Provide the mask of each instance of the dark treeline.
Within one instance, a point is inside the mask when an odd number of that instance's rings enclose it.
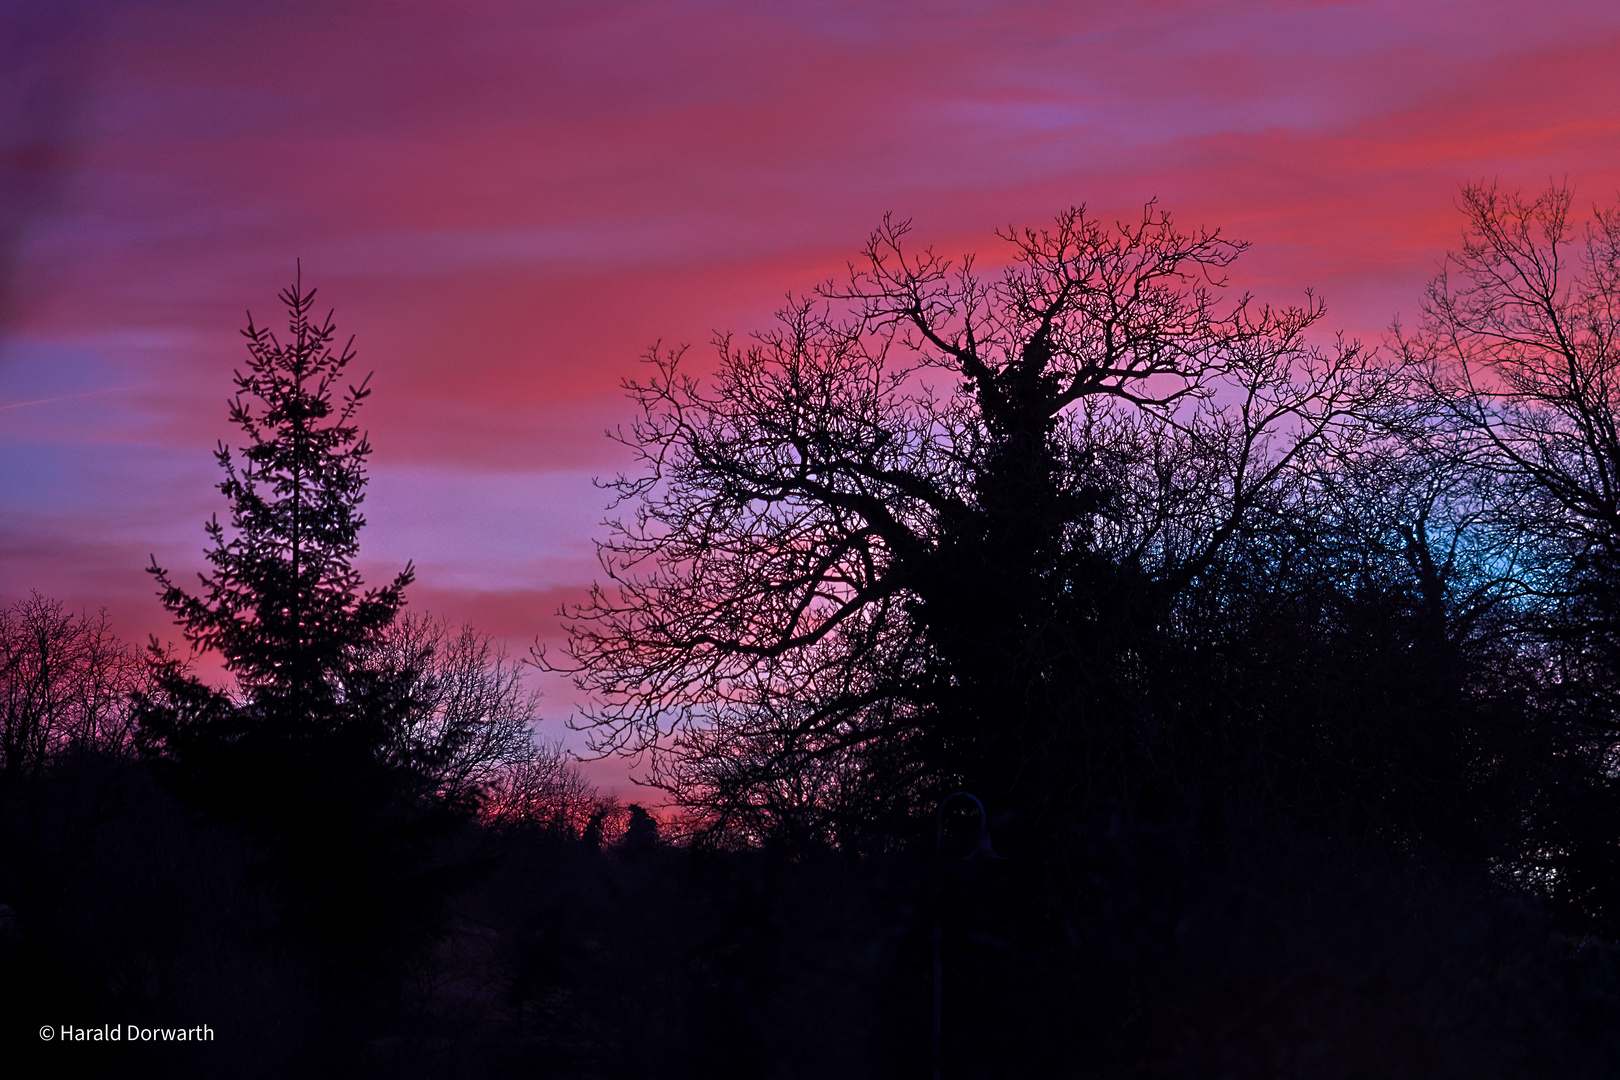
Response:
[[[1108,226],[1074,209],[1044,229],[1008,230],[1006,269],[991,274],[911,244],[905,224],[886,220],[844,277],[788,304],[777,329],[743,344],[721,337],[713,375],[694,376],[680,351],[653,351],[626,442],[640,465],[613,483],[623,513],[600,548],[607,580],[571,618],[571,648],[537,661],[575,676],[599,750],[639,753],[679,813],[665,820],[593,795],[557,748],[535,744],[519,671],[484,638],[404,611],[412,569],[368,591],[354,571],[369,446],[354,420],[368,389],[341,382],[352,355],[294,285],[287,342],[252,324],[231,414],[247,443],[218,451],[230,523],[209,523],[208,569],[194,593],[154,564],[162,599],[191,646],[220,655],[233,685],[217,689],[156,643],[141,657],[91,619],[34,597],[0,614],[4,944],[19,1031],[37,1060],[164,1075],[929,1076],[937,1065],[945,1077],[1607,1077],[1620,1061],[1620,635],[1620,209],[1577,221],[1568,189],[1526,198],[1483,186],[1463,189],[1464,240],[1424,295],[1419,319],[1374,348],[1324,334],[1321,302],[1270,308],[1225,286],[1244,244],[1178,226],[1151,204],[1139,221]],[[216,1042],[181,1048],[37,1044],[39,1024],[212,1025]]]

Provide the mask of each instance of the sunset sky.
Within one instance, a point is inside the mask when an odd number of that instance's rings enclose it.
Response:
[[[1415,320],[1422,287],[1459,235],[1458,184],[1484,178],[1531,189],[1568,177],[1582,206],[1613,201],[1620,186],[1620,5],[1592,2],[1386,0],[1373,3],[892,3],[342,2],[0,1],[0,600],[38,591],[78,607],[106,607],[122,636],[175,638],[143,569],[151,556],[183,577],[202,566],[203,521],[223,507],[211,447],[233,434],[224,415],[246,310],[273,325],[296,259],[375,378],[363,419],[374,445],[362,565],[373,582],[416,560],[412,606],[472,621],[523,654],[534,639],[558,640],[556,609],[591,582],[605,498],[591,483],[623,462],[602,430],[632,417],[619,385],[652,342],[705,344],[716,330],[760,328],[784,297],[837,273],[886,211],[913,219],[920,238],[997,263],[996,227],[1037,223],[1078,202],[1106,219],[1135,217],[1154,196],[1182,222],[1253,242],[1233,278],[1265,301],[1298,302],[1307,286],[1327,299],[1330,326],[1374,342],[1395,316]],[[554,733],[573,705],[565,687],[547,683],[543,710]]]

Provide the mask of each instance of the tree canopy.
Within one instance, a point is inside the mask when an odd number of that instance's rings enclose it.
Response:
[[[1225,289],[1224,273],[1245,247],[1208,231],[1185,232],[1151,203],[1139,221],[1108,227],[1074,208],[1043,229],[1007,230],[1011,261],[995,276],[908,243],[908,224],[885,220],[842,282],[830,282],[782,311],[780,327],[743,346],[720,337],[717,374],[707,384],[685,372],[681,350],[651,354],[652,377],[630,385],[643,413],[626,438],[644,466],[613,485],[632,510],[601,548],[610,587],[597,589],[574,623],[572,671],[596,704],[589,721],[604,747],[651,751],[659,775],[679,791],[723,793],[720,816],[850,783],[866,789],[882,774],[892,800],[968,780],[1033,803],[1087,796],[1144,764],[1143,726],[1123,717],[1149,707],[1148,654],[1180,647],[1175,628],[1190,607],[1222,595],[1214,580],[1299,525],[1311,477],[1397,409],[1408,373],[1350,342],[1313,342],[1321,302],[1274,308]]]

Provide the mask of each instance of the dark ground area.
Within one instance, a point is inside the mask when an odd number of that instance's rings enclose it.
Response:
[[[401,942],[376,965],[357,966],[340,945],[290,934],[252,843],[185,811],[129,762],[86,761],[60,771],[8,806],[6,888],[17,899],[4,927],[9,1055],[19,1075],[520,1077],[928,1077],[934,892],[929,861],[903,852],[867,856],[675,847],[644,828],[601,846],[539,828],[496,837],[469,827],[446,850],[455,860],[498,855],[435,931]],[[961,1077],[1610,1077],[1620,1061],[1620,954],[1610,943],[1570,932],[1543,905],[1489,882],[1417,872],[1399,860],[1309,843],[1231,835],[1212,843],[1169,825],[1088,832],[1079,875],[1063,880],[1044,859],[963,860],[947,849],[941,889],[945,1075]],[[174,1046],[40,1042],[39,1025],[210,1026],[214,1042]]]

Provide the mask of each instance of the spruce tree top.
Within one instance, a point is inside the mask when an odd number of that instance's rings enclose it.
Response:
[[[309,706],[343,696],[342,677],[355,650],[373,644],[405,602],[403,592],[415,575],[409,564],[388,586],[362,593],[363,583],[355,567],[370,443],[352,420],[368,393],[369,376],[339,393],[339,380],[355,356],[352,339],[338,352],[331,347],[337,332],[330,312],[319,324],[310,318],[316,290],[303,291],[300,276],[279,297],[289,315],[289,341],[254,323],[250,311],[245,331],[250,357],[245,370],[234,372],[237,394],[229,404],[230,420],[247,435],[238,460],[222,441],[215,453],[226,477],[218,486],[232,507],[229,530],[215,517],[208,522],[210,572],[199,575],[202,591],[194,596],[176,585],[154,559],[149,569],[162,587],[162,599],[193,648],[218,651],[250,701],[294,701]]]

